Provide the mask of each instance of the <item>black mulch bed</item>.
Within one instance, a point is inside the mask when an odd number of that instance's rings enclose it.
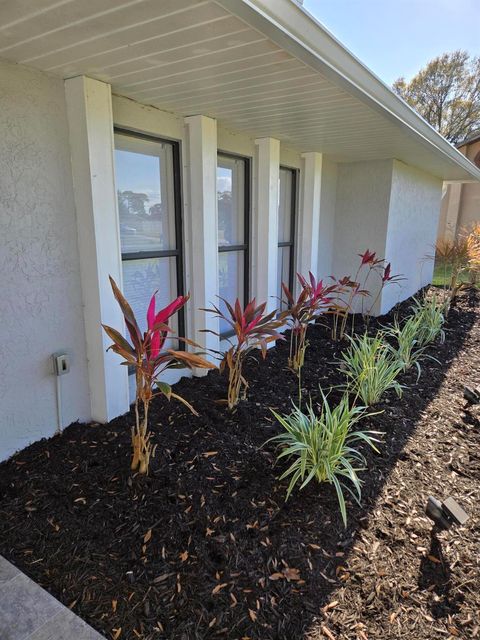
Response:
[[[150,477],[131,477],[129,472],[131,415],[104,426],[72,424],[62,436],[36,443],[0,466],[0,552],[109,638],[178,639],[222,638],[235,639],[340,639],[405,638],[412,640],[479,637],[480,593],[479,551],[480,409],[465,409],[461,386],[480,384],[480,313],[474,294],[464,294],[449,318],[446,343],[430,349],[442,364],[427,359],[419,383],[413,371],[402,380],[408,387],[402,400],[389,393],[380,407],[385,412],[365,421],[364,427],[386,432],[380,455],[367,451],[368,471],[364,472],[363,506],[350,505],[348,529],[342,526],[333,487],[313,484],[284,502],[286,484],[276,481],[283,467],[273,467],[274,449],[260,446],[278,431],[268,407],[286,412],[296,394],[296,379],[286,368],[287,342],[271,350],[266,362],[250,361],[247,373],[251,385],[249,399],[232,414],[215,401],[225,396],[225,383],[215,371],[205,378],[181,381],[175,390],[193,403],[201,416],[193,417],[183,406],[159,399],[151,412],[158,448]],[[304,389],[316,399],[320,382],[325,389],[343,382],[333,363],[343,345],[332,343],[324,325],[310,330],[310,343],[304,374]],[[472,516],[465,527],[432,538],[423,507],[429,494],[444,497],[454,494]],[[409,304],[403,304],[397,312],[404,314]]]

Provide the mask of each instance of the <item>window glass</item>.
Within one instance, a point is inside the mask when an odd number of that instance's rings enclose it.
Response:
[[[280,168],[279,181],[279,242],[290,242],[292,239],[292,209],[293,187],[293,172],[288,169]]]
[[[246,302],[245,279],[246,262],[248,254],[246,247],[248,240],[246,236],[247,205],[245,191],[248,160],[221,155],[218,156],[217,173],[218,229],[219,271],[219,296],[233,304],[238,297],[243,306]],[[220,322],[220,334],[227,334],[232,330],[226,322]],[[220,310],[226,311],[224,303],[220,301]]]
[[[116,134],[115,139],[116,148],[115,155],[116,181],[122,253],[161,251],[175,248],[175,232],[173,191],[170,187],[173,162],[172,145]]]
[[[243,304],[244,298],[244,251],[229,251],[219,253],[219,295],[230,303],[233,304],[237,296]],[[231,330],[231,327],[225,322],[220,321],[220,331],[222,334]],[[221,311],[225,311],[225,307],[223,303],[220,304]]]
[[[245,217],[244,212],[245,208],[244,197],[245,163],[242,159],[231,158],[219,155],[217,169],[218,226],[218,238],[219,246],[230,246],[244,243],[244,227]]]
[[[175,261],[175,257],[160,257],[146,259],[124,260],[122,264],[123,276],[123,292],[135,314],[141,331],[146,331],[146,312],[152,295],[156,291],[156,307],[157,311],[169,304],[176,295],[177,287]],[[176,314],[168,323],[176,333],[177,330],[177,317]]]
[[[181,257],[176,240],[174,181],[174,155],[172,143],[146,139],[125,134],[115,133],[115,173],[117,194],[123,278],[123,292],[135,314],[142,332],[146,330],[146,313],[152,295],[156,292],[156,309],[161,309],[180,294],[177,273]],[[177,334],[179,318],[177,313],[170,322],[171,329]]]
[[[292,248],[290,246],[278,247],[277,278],[277,309],[282,310],[287,306],[281,303],[285,296],[281,285],[283,281],[291,289],[290,276],[290,260]]]

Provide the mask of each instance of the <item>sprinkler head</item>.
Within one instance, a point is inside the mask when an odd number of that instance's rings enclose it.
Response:
[[[467,521],[469,516],[463,509],[452,497],[448,497],[443,503],[431,495],[428,499],[426,509],[426,514],[440,530],[446,530],[450,529],[452,525],[462,525]]]

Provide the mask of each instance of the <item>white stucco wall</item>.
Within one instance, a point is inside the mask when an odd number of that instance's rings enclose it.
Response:
[[[71,355],[71,372],[62,377],[63,405],[63,425],[89,418],[89,402],[79,268],[63,81],[16,65],[0,63],[0,297],[0,458],[4,459],[17,450],[42,437],[54,435],[57,426],[55,380],[51,367],[50,355],[57,350],[66,350]]]
[[[385,312],[398,302],[414,294],[421,288],[431,282],[433,274],[435,245],[441,205],[442,181],[417,169],[395,160],[393,164],[392,187],[390,201],[385,257],[392,263],[392,272],[401,274],[404,279],[399,284],[385,287],[382,297],[382,311]]]
[[[334,277],[340,278],[346,275],[354,278],[360,261],[358,255],[368,249],[375,252],[382,258],[385,254],[388,218],[393,164],[391,160],[338,164],[337,191],[332,268]],[[371,303],[375,299],[376,289],[373,277],[366,285],[372,292]],[[361,309],[361,303],[358,299],[357,311]]]
[[[335,227],[335,216],[337,181],[337,164],[331,161],[327,158],[323,156],[322,166],[320,204],[319,234],[318,253],[318,278],[323,278],[325,283],[328,283],[328,278],[332,273],[333,251]]]

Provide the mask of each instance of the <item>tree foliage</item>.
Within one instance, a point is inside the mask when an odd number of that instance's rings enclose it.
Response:
[[[408,82],[402,77],[396,80],[393,86],[394,91],[399,95],[447,139],[454,144],[458,144],[480,127],[480,57],[470,57],[467,52],[459,50],[450,53],[446,53],[432,60]]]

